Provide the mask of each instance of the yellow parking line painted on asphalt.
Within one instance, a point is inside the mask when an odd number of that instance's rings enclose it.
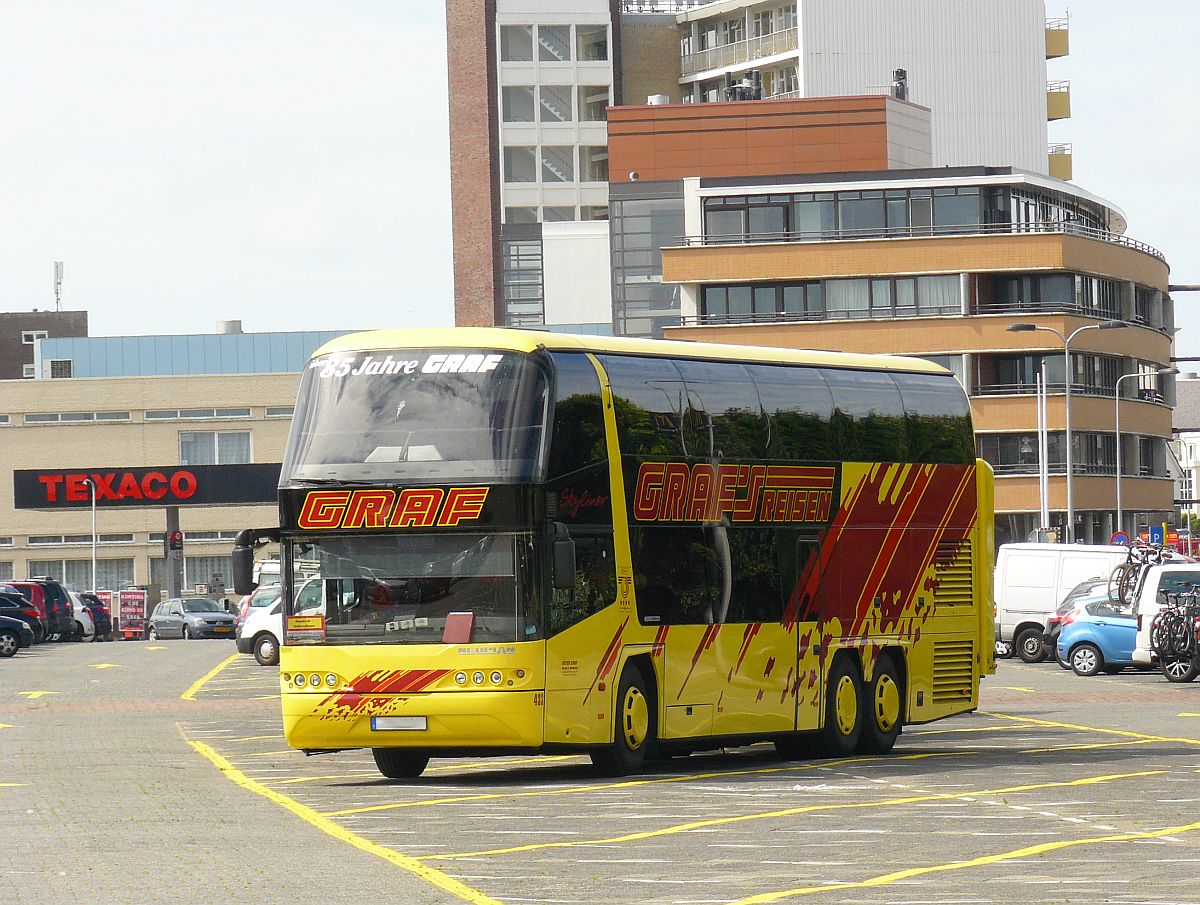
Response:
[[[158,651],[168,649],[164,646],[147,646],[144,650],[153,651]]]
[[[380,775],[377,770],[372,770],[359,773],[305,777],[301,777],[277,780],[267,779],[259,780],[265,785],[274,786],[326,780],[360,779],[364,777],[371,777]]]
[[[0,729],[15,728],[13,725],[9,724],[4,724],[0,723]]]
[[[241,655],[235,652],[191,685],[181,696],[181,700],[194,701],[196,695],[204,685],[216,676],[226,667]]]
[[[916,731],[906,730],[904,735],[909,738],[950,734],[992,732],[1009,732],[1018,731],[1026,727],[1003,725],[953,729],[943,729]]]
[[[997,686],[999,689],[1016,691],[1024,693],[1028,693],[1032,694],[1037,692],[1035,689],[1026,687],[1010,686]]]
[[[1118,780],[1165,774],[1168,770],[1155,770],[1121,774],[1114,774],[1064,781],[1042,783],[987,790],[971,790],[955,793],[938,793],[866,802],[819,804],[759,813],[709,819],[648,831],[601,839],[576,840],[536,843],[499,849],[449,854],[433,854],[416,856],[428,861],[481,857],[552,848],[562,848],[589,845],[609,845],[677,834],[710,827],[792,816],[805,813],[878,808],[928,802],[1008,794],[1052,788],[1088,785]]]
[[[386,810],[487,800],[509,799],[583,793],[606,790],[738,776],[810,771],[826,767],[880,761],[879,757],[867,756],[820,762],[744,770],[718,771],[657,778],[632,780],[523,792],[502,792],[400,802],[354,808],[322,813],[323,817],[339,817]],[[892,760],[910,760],[978,753],[956,751],[899,756]]]
[[[340,841],[345,842],[363,851],[381,858],[440,889],[474,905],[503,905],[500,902],[436,869],[423,864],[416,859],[370,841],[323,817],[311,808],[296,801],[249,778],[208,745],[189,739],[184,735],[185,740],[200,754],[207,759],[232,782],[281,806],[311,825]]]
[[[91,668],[101,669],[118,668],[123,668],[123,666],[117,664],[103,663],[98,664],[91,664]]]
[[[1151,831],[1122,833],[1103,836],[1043,843],[1005,852],[972,859],[897,871],[860,881],[799,888],[785,891],[761,894],[737,900],[729,905],[759,905],[801,895],[882,886],[924,875],[991,865],[1010,860],[1019,859],[1077,846],[1152,839],[1200,830],[1200,822]]]
[[[1200,717],[1200,713],[1183,712],[1178,714],[1178,717],[1185,717],[1183,718],[1192,717]]]
[[[60,693],[56,691],[22,691],[17,693],[18,695],[23,696],[29,699],[36,699],[48,695],[56,695]]]
[[[288,755],[299,753],[296,749],[286,749],[264,752],[258,752],[234,755],[235,757],[240,758],[262,757]]]
[[[231,739],[228,741],[237,742],[246,742],[251,741],[279,739],[282,735],[282,729],[280,732],[275,734],[243,737]]]
[[[1149,744],[1156,743],[1157,739],[1132,739],[1126,741],[1073,745],[1058,746],[1028,749],[1018,752],[1023,754],[1044,753],[1066,751],[1089,750],[1113,747]]]
[[[1124,730],[1064,723],[1029,717],[979,711],[980,715],[991,716],[1001,719],[1018,720],[1027,722],[1042,726],[1115,735],[1148,741],[1167,742],[1175,742],[1193,745],[1200,745],[1200,739],[1151,735]]]

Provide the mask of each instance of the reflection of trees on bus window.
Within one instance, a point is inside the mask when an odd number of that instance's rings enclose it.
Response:
[[[555,590],[551,599],[548,618],[548,634],[554,635],[572,626],[614,602],[616,598],[615,564],[611,529],[591,534],[572,527],[571,535],[575,542],[576,576],[575,588],[571,590]]]

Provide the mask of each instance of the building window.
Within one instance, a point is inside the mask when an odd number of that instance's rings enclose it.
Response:
[[[542,247],[540,240],[502,240],[501,267],[501,280],[504,310],[504,326],[521,326],[538,325],[544,323],[542,266]]]
[[[543,25],[538,27],[538,57],[541,62],[569,62],[571,58],[570,53],[570,26],[549,26]]]
[[[24,418],[25,425],[26,424],[58,423],[61,417],[59,413],[27,413]]]
[[[504,207],[504,222],[508,224],[533,224],[538,222],[538,213],[536,207],[514,207]]]
[[[51,359],[49,363],[50,365],[50,377],[53,379],[72,378],[73,374],[73,361],[70,359]]]
[[[534,91],[532,86],[510,86],[502,88],[502,109],[503,121],[509,123],[531,123],[535,120]]]
[[[23,379],[32,379],[36,377],[36,364],[23,364],[22,375]]]
[[[537,181],[536,149],[532,147],[505,147],[503,151],[504,157],[504,181],[510,183],[529,183]]]
[[[936,316],[961,313],[959,279],[956,274],[911,278],[861,278],[779,284],[753,284],[741,286],[703,286],[701,313],[702,318],[723,321],[739,319],[855,319],[904,317],[917,315]]]
[[[570,122],[573,118],[572,113],[572,100],[574,92],[571,86],[563,85],[542,85],[539,89],[539,117],[541,122],[548,123]]]
[[[509,25],[500,27],[500,57],[502,62],[533,62],[533,30],[531,25]]]
[[[605,85],[597,86],[578,86],[578,117],[581,122],[602,122],[607,120],[607,109],[609,105],[609,87]]]
[[[145,420],[202,420],[225,419],[245,419],[251,417],[251,409],[247,407],[240,407],[236,408],[219,408],[171,410],[146,410],[145,415]]]
[[[30,345],[34,344],[36,340],[48,338],[48,332],[45,330],[30,330],[28,331],[22,331],[22,343]]]
[[[580,169],[581,181],[588,182],[608,182],[608,151],[606,146],[581,146],[579,150],[580,158]]]
[[[541,146],[540,151],[541,171],[542,181],[547,183],[558,182],[575,182],[574,163],[574,148],[570,146]]]
[[[6,581],[14,579],[14,564],[10,561],[0,561],[0,581]]]
[[[607,25],[578,25],[576,29],[577,57],[578,61],[608,61],[608,51]]]
[[[609,210],[607,206],[597,205],[585,205],[580,208],[581,215],[580,219],[586,221],[600,221],[609,219]]]
[[[543,222],[562,222],[575,220],[575,208],[572,206],[543,206]]]
[[[287,406],[267,406],[265,412],[266,418],[289,418],[293,416],[294,412],[294,406],[289,405]]]
[[[772,26],[773,22],[773,12],[770,8],[753,14],[752,21],[752,29],[754,37],[763,37],[771,34],[773,30]]]
[[[9,547],[13,546],[13,538],[10,536],[0,536],[0,547]]]
[[[186,556],[184,562],[185,584],[193,588],[197,582],[212,585],[217,576],[229,586],[232,569],[232,556]],[[165,558],[153,556],[150,560],[150,580],[152,584],[157,584],[161,587],[166,587],[168,578]]]
[[[180,464],[184,466],[247,464],[251,462],[250,431],[234,431],[222,432],[207,431],[203,432],[179,432]]]
[[[0,427],[7,426],[11,425],[11,416],[8,414],[0,414]]]
[[[29,561],[28,568],[30,574],[45,575],[58,580],[71,589],[92,589],[92,559],[84,559]],[[133,584],[134,576],[134,562],[132,558],[124,559],[97,559],[95,588],[116,590]]]

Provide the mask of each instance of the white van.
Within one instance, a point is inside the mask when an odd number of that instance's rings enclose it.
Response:
[[[1150,632],[1154,617],[1166,601],[1166,594],[1187,593],[1195,585],[1200,585],[1200,564],[1190,563],[1167,563],[1150,567],[1145,576],[1134,606],[1134,613],[1137,617],[1137,634],[1132,657],[1135,663],[1151,666],[1158,665],[1170,681],[1191,681],[1197,677],[1197,671],[1190,662],[1160,664],[1150,644]]]
[[[1049,655],[1042,641],[1049,617],[1068,593],[1081,582],[1094,577],[1107,578],[1115,567],[1126,561],[1128,553],[1127,547],[1069,544],[1014,543],[1001,545],[998,552],[994,576],[996,642],[1011,643],[1025,662],[1040,662]]]

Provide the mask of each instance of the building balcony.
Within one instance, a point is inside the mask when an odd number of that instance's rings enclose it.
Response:
[[[1047,60],[1060,58],[1069,55],[1069,17],[1047,19],[1045,26],[1045,56]]]
[[[1054,178],[1069,182],[1073,178],[1072,145],[1068,143],[1052,144],[1048,148],[1048,174]]]
[[[686,54],[681,57],[681,76],[686,79],[710,71],[752,62],[763,58],[798,50],[798,28],[790,28],[769,34]]]
[[[1069,118],[1071,114],[1070,99],[1070,81],[1054,81],[1047,83],[1047,120],[1054,121]]]

